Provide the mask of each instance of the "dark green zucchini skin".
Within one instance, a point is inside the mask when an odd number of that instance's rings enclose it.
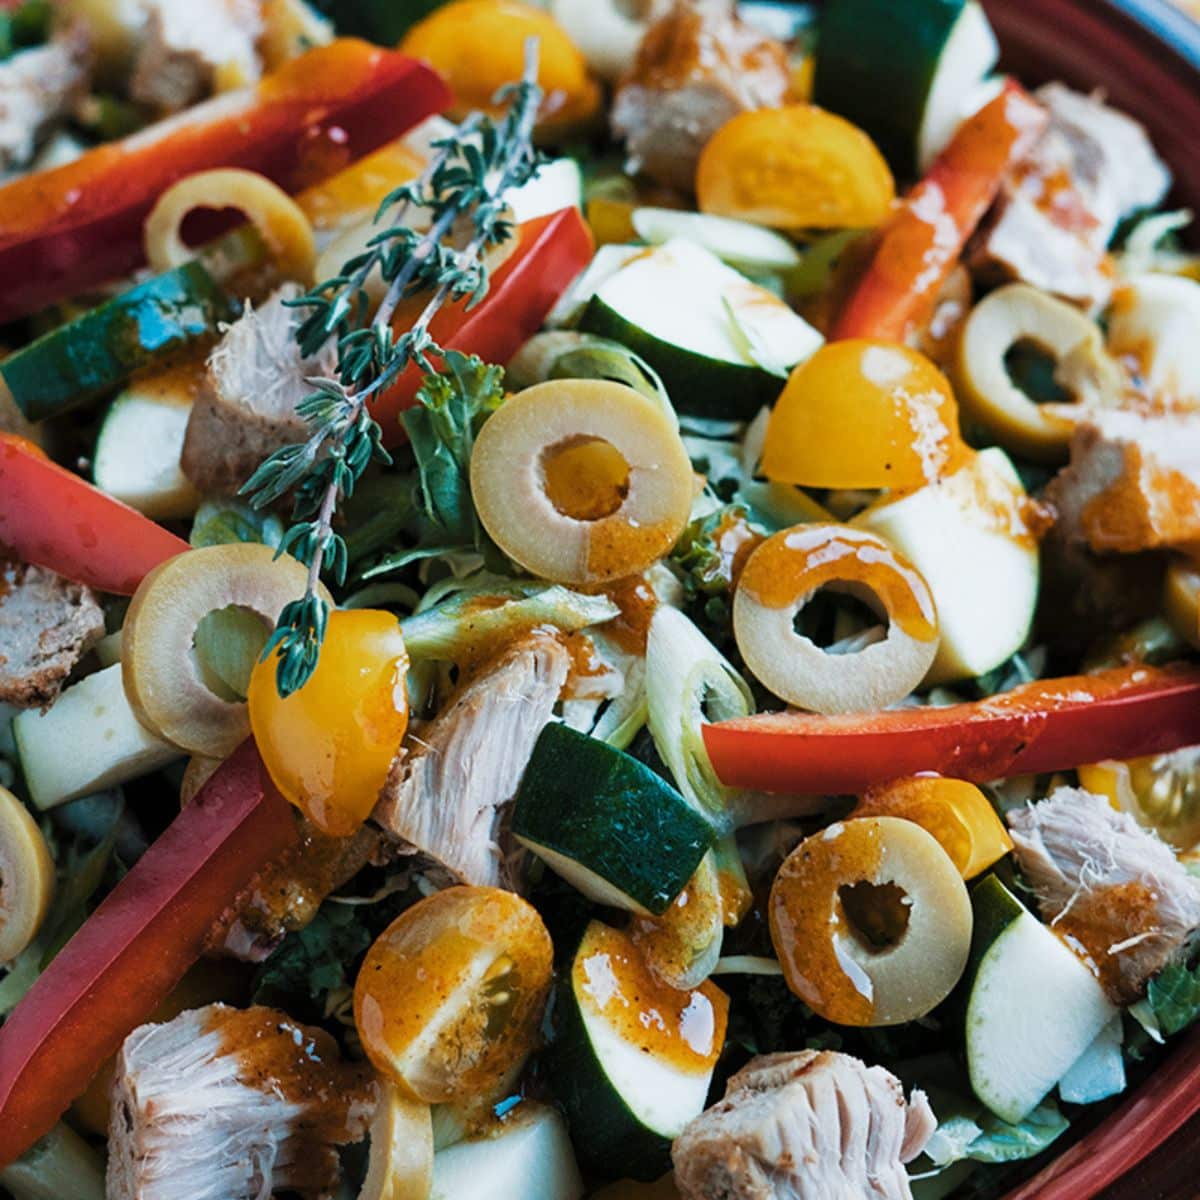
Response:
[[[655,915],[663,913],[684,888],[715,838],[711,825],[659,776],[633,757],[560,723],[551,723],[540,734],[516,797],[512,817],[511,833],[577,861]]]
[[[598,297],[592,297],[580,318],[579,329],[620,343],[646,361],[659,375],[674,407],[680,414],[725,419],[751,420],[764,406],[772,405],[782,392],[786,381],[756,366],[708,358],[696,352],[673,345],[647,332],[623,317]]]
[[[216,334],[220,322],[236,317],[236,305],[201,264],[193,261],[147,280],[38,338],[0,363],[0,376],[24,415],[33,422],[53,417],[120,387],[138,370]]]
[[[627,1177],[651,1183],[670,1170],[670,1140],[646,1127],[633,1115],[609,1081],[603,1067],[593,1051],[571,983],[571,969],[567,969],[556,987],[552,1012],[552,1041],[544,1056],[548,1082],[565,1111],[579,1163],[587,1172],[609,1178]]]
[[[821,19],[814,83],[814,102],[856,123],[872,137],[899,177],[911,180],[917,173],[917,142],[927,100],[943,49],[966,4],[966,0],[826,0]]]

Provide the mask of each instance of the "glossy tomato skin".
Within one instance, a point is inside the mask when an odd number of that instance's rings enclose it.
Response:
[[[336,610],[330,614],[316,670],[304,686],[285,699],[278,694],[276,679],[277,655],[257,664],[251,677],[248,699],[251,728],[269,773],[282,794],[326,834],[347,837],[359,828],[373,808],[407,728],[408,708],[405,677],[409,664],[397,618],[389,613],[372,610]]]
[[[369,950],[355,983],[354,1016],[363,1049],[379,1071],[410,1097],[428,1103],[484,1103],[499,1096],[533,1049],[551,984],[554,946],[538,912],[526,901],[503,888],[458,885],[438,892],[410,907],[384,931]]]

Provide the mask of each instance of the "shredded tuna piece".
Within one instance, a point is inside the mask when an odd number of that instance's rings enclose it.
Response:
[[[337,349],[330,345],[314,358],[304,359],[293,334],[302,316],[284,303],[301,295],[299,286],[287,283],[256,310],[248,304],[243,315],[227,329],[209,359],[207,377],[190,415],[181,458],[182,468],[199,490],[208,494],[235,492],[271,452],[307,437],[308,427],[295,408],[313,390],[307,379],[333,374]]]
[[[789,82],[785,48],[736,17],[733,3],[698,3],[693,0],[677,0],[672,13],[650,27],[642,41],[635,64],[616,92],[610,119],[615,136],[625,139],[632,167],[660,182],[689,192],[693,187],[697,162],[702,148],[720,126],[742,111],[782,104]]]
[[[1052,121],[1043,137],[1011,172],[995,216],[980,241],[972,262],[1006,278],[1016,278],[1073,301],[1099,305],[1110,296],[1114,281],[1106,250],[1121,218],[1134,210],[1159,203],[1170,186],[1170,176],[1139,123],[1090,96],[1076,92],[1060,84],[1049,84],[1035,94],[1050,111]]]
[[[550,719],[572,664],[567,650],[550,634],[533,633],[504,651],[496,661],[471,679],[438,717],[409,737],[383,789],[373,817],[386,832],[442,865],[456,880],[475,885],[505,886],[509,882],[498,842],[503,811],[514,796],[539,734]]]
[[[911,1190],[903,1164],[918,1156],[937,1125],[924,1093],[915,1090],[906,1104],[901,1082],[882,1067],[869,1067],[855,1057],[835,1052],[806,1051],[757,1057],[729,1080],[724,1099],[692,1121],[676,1139],[672,1151],[676,1183],[685,1200],[910,1200]]]
[[[268,1200],[276,1192],[295,1192],[309,1200],[332,1196],[341,1171],[335,1147],[364,1138],[376,1100],[375,1085],[367,1069],[342,1063],[330,1034],[294,1023],[286,1014],[262,1007],[238,1010],[218,1004],[184,1013],[166,1024],[140,1026],[127,1037],[118,1057],[114,1076],[106,1195],[111,1200]]]
[[[27,165],[33,157],[39,140],[49,125],[69,112],[75,101],[85,93],[89,81],[92,58],[90,39],[85,24],[77,22],[70,25],[44,45],[23,50],[0,64],[0,171]]]
[[[1200,548],[1200,413],[1148,414],[1119,410],[1098,410],[1078,426],[1072,439],[1070,464],[1047,489],[1047,498],[1056,509],[1067,537],[1099,553],[1135,553],[1148,550]]]
[[[49,705],[56,698],[68,676],[79,661],[104,634],[104,615],[92,590],[39,567],[0,559],[0,702],[25,708]]]
[[[254,84],[262,73],[256,45],[264,30],[260,2],[251,0],[141,0],[146,12],[145,34],[134,64],[130,85],[130,97],[165,114],[178,111],[206,97],[220,85],[221,90]]]
[[[1139,826],[1130,814],[1116,811],[1106,799],[1082,790],[1063,787],[1041,802],[1012,811],[1008,816],[1019,864],[1034,888],[1043,917],[1082,955],[1091,962],[1114,1002],[1124,1005],[1140,998],[1151,976],[1185,953],[1200,924],[1200,887],[1158,835]]]

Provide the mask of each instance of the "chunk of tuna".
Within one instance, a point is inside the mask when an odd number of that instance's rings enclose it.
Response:
[[[42,136],[53,122],[66,114],[87,89],[92,63],[91,43],[85,24],[74,22],[43,45],[20,51],[0,64],[0,170],[19,168],[29,163]]]
[[[806,1051],[757,1057],[728,1081],[725,1098],[690,1123],[674,1142],[672,1152],[676,1183],[684,1200],[908,1200],[912,1193],[903,1164],[918,1156],[937,1125],[924,1094],[915,1090],[907,1104],[900,1082],[886,1070],[842,1053]]]
[[[1130,554],[1148,550],[1192,550],[1200,548],[1200,413],[1144,413],[1121,410],[1098,410],[1078,425],[1072,439],[1070,464],[1050,483],[1045,496],[1054,507],[1065,536],[1097,553]]]
[[[146,13],[146,23],[132,71],[129,90],[132,98],[164,113],[176,112],[202,99],[214,91],[254,84],[261,76],[261,64],[256,45],[264,30],[259,0],[142,0]]]
[[[1106,799],[1080,789],[1059,787],[1046,800],[1009,812],[1008,819],[1018,861],[1035,891],[1042,916],[1094,967],[1114,1002],[1125,1005],[1141,997],[1150,978],[1186,952],[1200,925],[1200,885],[1156,834],[1139,826],[1130,814],[1116,811]]]
[[[1160,201],[1170,186],[1170,175],[1140,124],[1094,97],[1076,92],[1060,84],[1049,84],[1035,94],[1050,111],[1051,121],[1046,133],[1013,169],[1005,183],[1001,200],[972,257],[973,265],[992,275],[1021,280],[1067,299],[1090,305],[1103,304],[1111,293],[1114,281],[1106,250],[1122,216]]]
[[[432,858],[458,881],[477,885],[506,886],[511,882],[499,844],[503,814],[516,791],[538,737],[550,719],[571,667],[569,652],[550,634],[534,633],[514,644],[467,683],[436,718],[410,736],[394,764],[373,815],[382,829],[414,851]]]
[[[265,1200],[276,1193],[295,1193],[309,1200],[331,1198],[341,1173],[336,1148],[365,1137],[377,1096],[369,1068],[343,1064],[330,1034],[294,1023],[285,1013],[262,1007],[238,1010],[218,1004],[185,1012],[170,1022],[140,1026],[127,1037],[116,1061],[109,1135],[107,1200]]]
[[[41,567],[0,559],[0,702],[24,708],[47,706],[55,699],[77,663],[105,633],[104,615],[92,589],[65,579]]]
[[[227,328],[209,359],[206,378],[189,417],[181,459],[182,469],[200,491],[210,494],[234,494],[268,455],[288,444],[304,440],[310,430],[296,410],[299,403],[313,391],[309,378],[332,375],[336,362],[336,347],[329,343],[315,358],[303,358],[294,334],[304,314],[284,303],[301,295],[299,286],[287,283],[257,309],[248,304],[243,315]]]
[[[668,186],[691,192],[700,151],[720,126],[744,110],[781,105],[790,83],[784,47],[736,17],[733,3],[676,0],[673,12],[651,26],[641,42],[635,64],[616,92],[610,120],[615,137],[625,139],[631,167]]]

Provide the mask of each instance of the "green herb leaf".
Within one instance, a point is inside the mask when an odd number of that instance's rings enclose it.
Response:
[[[486,539],[474,508],[469,485],[470,458],[479,429],[504,401],[503,368],[486,364],[481,359],[452,350],[446,352],[441,373],[427,375],[417,396],[418,404],[401,417],[416,460],[420,486],[420,507],[433,535],[444,544],[481,547]]]
[[[1200,965],[1192,967],[1180,963],[1168,966],[1150,981],[1146,998],[1157,1021],[1158,1027],[1164,1035],[1170,1036],[1188,1027],[1200,1016]]]

